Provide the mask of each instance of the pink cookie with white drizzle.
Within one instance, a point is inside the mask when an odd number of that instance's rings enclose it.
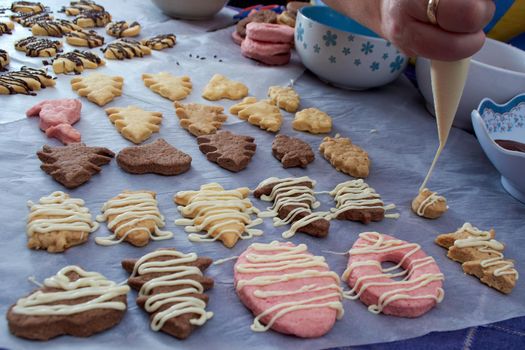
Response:
[[[275,24],[269,23],[263,23],[251,22],[246,26],[247,37],[253,40],[264,42],[273,43],[286,43],[290,44],[294,39],[294,29],[286,25]]]
[[[331,330],[336,320],[342,317],[344,312],[341,302],[342,292],[338,275],[332,272],[322,256],[315,256],[308,252],[307,246],[303,244],[297,245],[275,241],[267,244],[254,243],[238,258],[234,268],[234,282],[238,296],[245,306],[251,310],[256,317],[251,327],[253,331],[262,332],[272,329],[281,333],[293,335],[304,338],[312,338],[322,336]]]
[[[71,126],[79,121],[82,104],[78,99],[58,99],[56,100],[45,100],[30,108],[26,113],[27,117],[40,117],[40,129],[45,132],[47,136],[56,138],[65,144],[81,141],[81,134]]]
[[[421,316],[433,308],[437,303],[441,302],[444,296],[443,283],[444,277],[434,259],[426,254],[418,244],[412,243],[397,239],[391,236],[374,232],[361,233],[349,252],[350,256],[347,269],[342,276],[352,289],[344,294],[346,298],[353,299],[359,299],[368,306],[369,311],[376,313],[382,313],[395,316],[413,318]],[[387,268],[382,268],[381,262],[393,262],[397,265]],[[403,268],[401,272],[392,272],[399,268]],[[405,277],[401,280],[394,280],[395,277]]]

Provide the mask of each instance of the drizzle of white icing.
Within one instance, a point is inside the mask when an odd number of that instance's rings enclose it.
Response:
[[[313,188],[317,182],[305,176],[297,178],[288,178],[280,179],[275,177],[271,177],[261,182],[257,188],[262,188],[268,185],[275,183],[270,194],[261,196],[262,200],[274,202],[272,206],[268,207],[266,211],[259,213],[259,217],[273,217],[274,226],[282,226],[292,223],[290,229],[282,233],[282,238],[291,238],[301,228],[306,226],[313,222],[324,218],[329,213],[323,212],[312,212],[311,209],[318,208],[320,204],[315,198]],[[288,213],[286,217],[282,219],[278,218],[279,210],[286,206],[292,206],[296,207]],[[305,212],[307,215],[296,221],[296,217]],[[312,188],[300,184],[305,182],[311,183]]]
[[[410,264],[403,271],[396,273],[389,272],[401,267],[408,258],[420,250],[421,247],[415,243],[410,243],[396,239],[386,240],[382,234],[375,232],[365,232],[358,236],[366,242],[354,246],[349,252],[350,256],[354,255],[371,254],[381,254],[399,250],[410,249],[404,255],[397,265],[387,268],[383,268],[380,263],[376,260],[357,261],[350,264],[343,274],[343,279],[347,280],[354,269],[363,266],[375,266],[380,269],[382,273],[378,274],[361,276],[356,280],[352,289],[344,292],[344,297],[350,299],[354,300],[360,297],[367,288],[375,286],[400,286],[398,288],[382,293],[378,300],[377,304],[369,305],[368,310],[373,313],[378,314],[389,304],[397,300],[406,299],[434,299],[438,304],[444,299],[444,291],[441,287],[437,289],[437,295],[410,295],[406,292],[417,290],[435,281],[441,281],[445,279],[443,273],[427,274],[423,274],[415,278],[411,278],[414,272],[417,269],[430,264],[435,264],[435,260],[429,256],[422,258],[412,260]],[[401,281],[391,280],[387,282],[368,282],[366,281],[382,278],[391,278],[405,276]]]
[[[186,254],[173,250],[169,250],[161,249],[145,255],[136,262],[130,278],[137,276],[143,276],[152,273],[162,274],[153,278],[143,284],[139,292],[140,296],[148,296],[154,288],[165,286],[179,286],[184,285],[184,288],[169,292],[163,292],[152,295],[148,298],[145,304],[146,312],[153,313],[160,309],[163,305],[174,303],[170,307],[162,311],[157,312],[151,321],[151,329],[155,331],[159,331],[169,319],[177,317],[181,315],[190,313],[199,315],[199,317],[190,320],[190,324],[202,326],[207,320],[213,317],[213,313],[205,311],[206,303],[200,299],[188,294],[202,294],[204,289],[201,283],[193,279],[186,277],[194,275],[202,276],[201,270],[195,266],[188,266],[182,265],[188,263],[195,262],[198,258],[195,253]],[[157,261],[148,261],[161,256],[164,257],[173,257],[169,260]]]
[[[330,270],[323,256],[315,256],[308,253],[306,244],[301,244],[296,246],[284,245],[276,241],[267,244],[255,243],[251,245],[252,251],[246,255],[247,262],[235,265],[236,272],[250,274],[265,272],[271,273],[276,271],[283,272],[278,275],[262,275],[246,279],[240,279],[236,286],[237,291],[247,286],[267,286],[296,279],[305,279],[323,277],[329,277],[333,279],[333,283],[323,286],[315,284],[309,284],[295,290],[290,291],[259,289],[255,289],[253,293],[255,297],[264,299],[277,298],[282,296],[309,293],[315,293],[315,296],[296,301],[278,303],[256,316],[251,327],[252,331],[261,332],[267,331],[280,318],[286,314],[297,310],[328,307],[336,310],[338,320],[343,316],[344,310],[341,303],[342,291],[339,285],[339,276]],[[261,324],[261,319],[275,312],[266,325]],[[286,272],[291,269],[305,269],[299,272]],[[339,301],[325,301],[328,299],[337,297]],[[266,252],[278,252],[275,254],[263,254]]]
[[[118,296],[127,294],[130,288],[127,286],[119,286],[114,282],[107,279],[102,275],[96,272],[88,272],[77,266],[67,266],[60,270],[55,276],[45,279],[43,284],[45,287],[61,289],[61,291],[51,292],[45,293],[41,291],[36,291],[27,297],[19,299],[12,310],[14,313],[28,315],[69,315],[96,309],[106,309],[125,310],[127,305],[123,302],[110,300]],[[69,305],[61,303],[53,305],[48,304],[61,301],[78,299],[83,297],[95,297],[89,300],[76,304]],[[71,281],[67,274],[73,272],[80,276],[77,280]]]
[[[509,260],[504,260],[504,255],[502,252],[504,249],[504,245],[500,242],[494,239],[491,239],[491,233],[488,231],[483,231],[473,227],[470,223],[466,223],[456,232],[466,232],[471,236],[464,239],[459,239],[454,242],[454,246],[461,248],[476,248],[479,252],[496,255],[495,257],[483,259],[480,262],[481,267],[485,268],[493,266],[502,266],[494,270],[493,274],[494,276],[515,275],[516,281],[519,277],[519,273],[514,267],[514,263]]]
[[[428,191],[432,193],[420,203],[417,209],[416,213],[420,216],[424,216],[426,210],[430,207],[438,202],[442,201],[446,201],[445,197],[436,194],[438,193],[429,191],[426,187],[419,193],[426,191]]]
[[[356,180],[351,180],[338,184],[329,194],[334,197],[336,203],[336,208],[332,209],[332,214],[329,215],[329,219],[337,218],[337,216],[349,210],[377,209],[390,210],[395,208],[395,204],[392,204],[385,206],[380,196],[377,192],[361,179]],[[386,214],[385,217],[392,218],[399,218],[399,213],[394,214]]]
[[[27,226],[27,235],[31,237],[36,234],[43,234],[56,231],[64,231],[83,232],[87,233],[95,231],[99,227],[98,223],[94,222],[88,208],[84,207],[83,199],[71,198],[65,193],[57,190],[48,196],[40,198],[38,205],[28,200],[28,206],[30,209]]]
[[[163,214],[162,216],[160,212],[154,194],[145,192],[124,192],[117,197],[110,200],[104,204],[101,210],[103,214],[96,217],[99,222],[107,221],[110,216],[115,216],[108,223],[108,228],[114,232],[112,235],[105,237],[96,237],[95,240],[98,245],[114,245],[120,243],[125,240],[128,235],[137,232],[146,232],[152,240],[165,240],[173,237],[173,233],[169,231],[163,231],[159,229],[165,225]],[[151,220],[155,223],[154,232],[151,232],[149,228],[144,226],[132,227],[145,220]],[[124,230],[125,234],[121,235]]]
[[[225,190],[219,185],[215,183],[212,183],[201,186],[200,191],[187,191],[179,192],[176,196],[181,197],[191,194],[193,195],[186,206],[179,206],[178,209],[184,217],[189,217],[194,219],[176,219],[174,224],[186,226],[184,231],[189,232],[188,239],[194,242],[205,242],[214,241],[220,238],[223,234],[233,233],[241,239],[248,239],[253,237],[262,235],[262,230],[255,229],[251,228],[262,223],[262,219],[251,220],[250,214],[259,212],[244,195],[239,189],[231,190]],[[206,230],[206,234],[196,234],[198,232]]]

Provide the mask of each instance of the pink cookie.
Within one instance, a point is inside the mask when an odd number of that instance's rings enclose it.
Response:
[[[80,133],[70,126],[77,122],[80,118],[80,114],[82,105],[78,99],[60,99],[56,100],[46,100],[41,102],[29,109],[25,114],[29,117],[40,116],[40,129],[46,132],[49,137],[54,137],[66,144],[69,142],[76,142],[80,141]],[[59,131],[53,130],[48,133],[48,130],[53,127],[57,127],[60,126]],[[78,141],[68,141],[73,139]]]
[[[81,136],[80,132],[68,124],[58,124],[60,125],[50,127],[45,131],[46,135],[50,138],[55,138],[59,140],[66,145],[70,143],[75,143],[81,141]]]
[[[347,280],[349,285],[352,289],[349,297],[353,299],[359,298],[365,304],[369,306],[369,311],[376,313],[382,313],[395,316],[412,318],[421,316],[427,312],[443,299],[444,293],[442,286],[444,277],[434,259],[426,254],[418,244],[406,242],[393,237],[375,232],[362,232],[350,251],[350,256],[347,269],[343,275],[343,279]],[[405,271],[399,273],[393,272],[397,267],[382,268],[381,262],[392,262]],[[404,277],[404,280],[394,280],[393,277]]]
[[[286,25],[275,24],[269,23],[261,23],[251,22],[246,26],[247,34],[247,38],[254,40],[266,42],[279,43],[291,43],[294,39],[294,29]]]
[[[287,43],[270,43],[257,41],[247,38],[243,40],[241,47],[241,52],[244,56],[249,57],[270,65],[281,65],[286,64],[289,62],[291,55],[291,45]]]
[[[234,42],[238,45],[241,45],[244,39],[240,36],[238,32],[235,30],[232,34],[232,38]]]
[[[244,305],[251,310],[256,317],[251,327],[253,331],[265,331],[269,328],[279,332],[305,338],[321,337],[331,330],[337,318],[341,318],[344,312],[340,301],[342,296],[338,276],[330,270],[323,257],[315,256],[308,252],[306,245],[302,244],[297,246],[291,243],[274,242],[267,244],[254,243],[238,259],[234,267],[234,280],[237,293]]]

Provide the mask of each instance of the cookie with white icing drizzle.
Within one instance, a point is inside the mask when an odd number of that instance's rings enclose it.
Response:
[[[411,205],[412,210],[419,216],[431,219],[435,219],[441,217],[448,209],[447,202],[445,197],[438,195],[437,192],[433,192],[426,188],[423,188],[414,199]]]
[[[439,245],[448,249],[447,257],[462,264],[463,271],[468,274],[476,276],[481,282],[503,293],[507,294],[511,293],[519,277],[519,273],[516,269],[513,261],[505,258],[503,252],[505,248],[503,244],[495,239],[495,232],[492,228],[490,231],[483,231],[473,226],[469,223],[466,223],[454,233],[443,234],[438,236],[435,241]]]
[[[208,302],[208,297],[204,292],[212,288],[214,283],[211,278],[204,276],[203,272],[211,265],[212,259],[205,257],[199,257],[194,253],[185,254],[171,248],[162,248],[145,255],[138,259],[127,259],[122,262],[122,267],[131,274],[128,283],[132,288],[139,291],[137,304],[150,314],[150,326],[153,331],[162,331],[179,339],[186,339],[196,327],[204,325],[209,319],[213,317],[213,313],[206,310],[206,306]]]
[[[343,316],[344,310],[341,302],[342,292],[338,275],[331,271],[324,257],[312,255],[305,244],[297,245],[274,241],[266,244],[258,243],[252,244],[238,259],[234,267],[234,280],[236,291],[240,299],[256,316],[251,326],[252,331],[263,332],[272,329],[281,333],[293,335],[304,338],[320,337],[329,332],[336,320]]]
[[[316,182],[307,176],[296,178],[281,178],[271,177],[261,182],[254,191],[254,196],[263,200],[273,202],[273,206],[269,207],[267,211],[259,213],[259,217],[274,217],[274,226],[279,226],[291,224],[291,228],[281,234],[283,238],[290,238],[297,232],[302,232],[315,237],[326,237],[329,232],[330,222],[324,218],[329,213],[323,212],[312,212],[312,209],[316,209],[320,204],[315,198],[313,189]]]
[[[329,218],[335,218],[343,220],[358,221],[367,224],[373,221],[381,221],[385,217],[398,218],[400,214],[385,214],[386,211],[395,208],[394,204],[387,205],[385,206],[380,196],[377,192],[361,179],[353,180],[338,184],[333,190],[329,192],[336,202],[336,207],[331,209],[332,213]]]
[[[93,221],[89,209],[85,207],[83,199],[72,198],[67,194],[60,191],[56,191],[47,196],[41,197],[38,203],[28,202],[28,206],[30,210],[27,225],[28,247],[32,249],[45,249],[49,252],[53,253],[62,252],[69,248],[86,242],[90,233],[95,231],[100,225]]]
[[[68,335],[80,337],[87,337],[113,327],[119,323],[123,317],[127,307],[127,294],[131,288],[125,285],[119,285],[96,272],[88,272],[77,266],[65,266],[55,276],[45,279],[43,286],[26,297],[19,299],[16,304],[12,305],[7,312],[7,319],[10,332],[19,337],[35,340],[47,340],[62,335]]]
[[[424,252],[419,244],[406,242],[387,235],[376,232],[365,232],[360,234],[358,238],[349,251],[349,259],[347,268],[341,277],[348,282],[352,290],[344,292],[345,298],[352,299],[359,299],[367,306],[369,311],[376,314],[381,313],[394,316],[414,318],[422,315],[429,311],[444,299],[443,283],[444,277],[434,259]],[[391,262],[397,264],[387,268],[382,266],[382,262]],[[400,268],[402,272],[393,272]]]
[[[97,244],[106,246],[113,245],[126,241],[135,246],[144,246],[148,244],[150,240],[165,240],[173,237],[173,233],[169,231],[162,231],[161,228],[165,226],[164,217],[159,210],[155,192],[147,191],[125,191],[106,202],[102,208],[102,215],[98,215],[96,219],[100,222],[107,221],[108,229],[114,233],[107,237],[96,237],[95,240]]]
[[[245,187],[230,190],[226,190],[217,183],[203,184],[198,191],[180,191],[174,197],[174,202],[179,205],[178,209],[186,219],[177,219],[174,224],[186,226],[185,231],[190,233],[188,237],[190,241],[201,242],[220,240],[228,248],[233,247],[239,239],[248,239],[262,234],[261,230],[251,228],[262,223],[262,219],[251,220],[250,214],[259,212],[248,199],[249,189]],[[197,234],[201,231],[206,231],[206,234]]]

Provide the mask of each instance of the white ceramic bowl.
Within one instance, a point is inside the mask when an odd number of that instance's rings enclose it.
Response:
[[[477,137],[485,153],[492,163],[501,174],[501,182],[503,186],[510,194],[521,202],[525,203],[525,153],[521,152],[508,150],[499,146],[494,140],[510,140],[525,143],[525,93],[515,97],[506,103],[501,105],[496,103],[490,99],[486,98],[481,101],[477,110],[473,110],[471,114],[472,123]]]
[[[472,58],[465,88],[456,115],[454,126],[467,130],[472,132],[472,125],[470,115],[472,110],[477,108],[480,101],[486,97],[498,103],[503,103],[520,93],[525,92],[525,52],[509,45],[491,39],[487,39],[482,49]],[[430,76],[430,60],[418,57],[416,65],[416,74],[419,88],[425,98],[428,110],[434,115],[434,109]]]
[[[152,0],[154,4],[158,7],[165,13],[171,17],[183,19],[198,20],[210,18],[219,12],[226,4],[228,0]]]
[[[387,84],[396,79],[407,65],[407,57],[401,53],[390,43],[351,19],[326,6],[312,6],[303,8],[298,13],[295,32],[295,43],[296,49],[304,65],[322,80],[336,86],[356,90],[362,90]]]

